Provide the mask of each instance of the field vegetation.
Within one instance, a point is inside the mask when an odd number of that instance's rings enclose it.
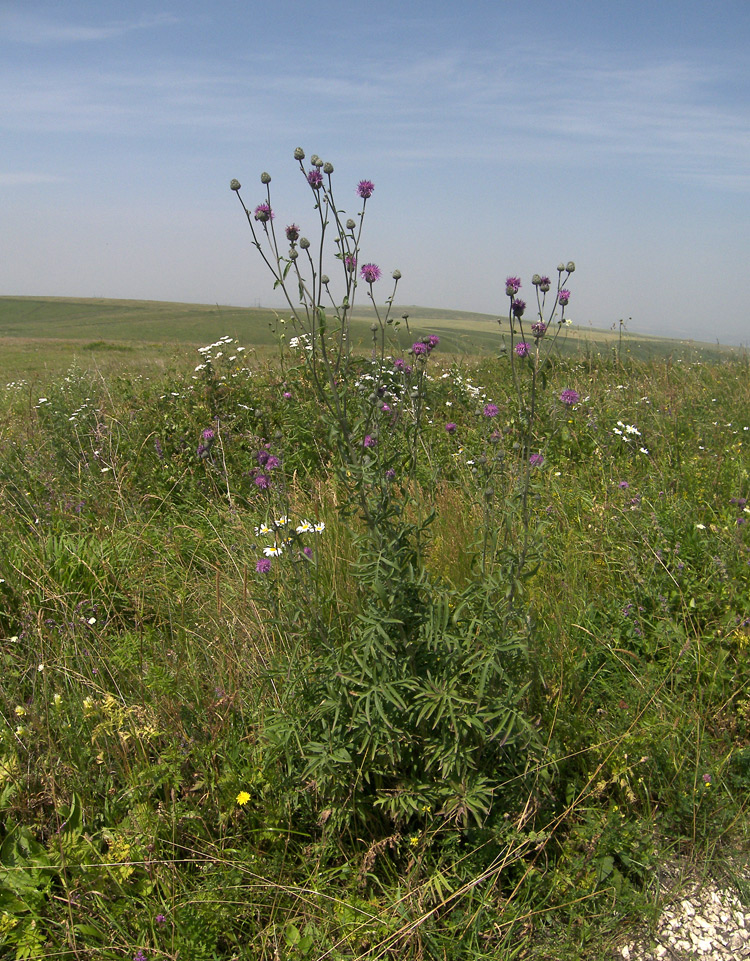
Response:
[[[8,377],[2,389],[0,647],[0,954],[1,958],[232,960],[602,958],[657,916],[662,866],[709,875],[742,889],[749,834],[750,748],[750,505],[750,373],[745,357],[638,360],[624,351],[563,350],[571,264],[560,265],[557,285],[535,275],[539,314],[525,319],[519,278],[508,277],[507,333],[484,358],[444,350],[445,333],[387,323],[390,304],[366,327],[361,350],[343,322],[307,300],[274,323],[267,350],[204,317],[213,332],[188,363],[182,352],[198,327],[154,340],[118,336],[110,368],[80,355],[65,369]],[[110,333],[72,311],[66,323],[75,342],[109,343]],[[305,245],[287,228],[291,248],[270,261],[284,283]],[[349,298],[357,275],[372,295],[380,268],[356,264],[345,279]],[[271,220],[270,199],[254,211],[259,243]],[[305,177],[316,192],[326,189],[315,161]]]

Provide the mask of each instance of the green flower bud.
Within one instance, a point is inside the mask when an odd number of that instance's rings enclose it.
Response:
[[[303,249],[308,249],[310,246],[310,242],[307,238],[303,237],[299,239],[299,246]]]
[[[310,159],[310,163],[314,166],[318,167],[316,166],[322,165],[322,162],[317,154],[313,154]]]
[[[328,285],[330,281],[329,277],[327,275],[323,274],[320,279],[323,286]]]
[[[330,162],[326,162],[323,166],[323,170],[325,174],[329,175],[334,172],[334,167]]]
[[[230,189],[233,191],[239,191],[241,187],[240,182],[236,179],[232,179],[230,182]]]
[[[291,260],[295,260],[298,258],[299,254],[298,250],[295,248],[291,248],[289,252],[289,259]]]
[[[305,158],[305,153],[302,147],[297,147],[294,151],[294,159],[300,161]]]
[[[532,278],[532,284],[535,286],[539,286],[541,283],[541,277],[542,276],[537,273],[535,273]]]
[[[575,262],[571,261],[567,263],[566,268],[567,272],[570,273],[574,272],[576,268],[574,263]]]
[[[271,181],[271,177],[267,172],[263,172],[261,175],[261,183],[265,185],[269,184]]]
[[[349,218],[346,222],[346,227],[348,230],[352,230],[356,227],[356,223],[353,219]]]
[[[397,281],[401,278],[402,274],[401,274],[400,270],[397,269],[393,271],[392,275],[393,279]]]
[[[561,273],[565,271],[565,266],[563,263],[559,263],[557,267],[558,272]]]

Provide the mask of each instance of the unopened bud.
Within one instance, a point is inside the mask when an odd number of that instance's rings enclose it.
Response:
[[[305,158],[305,153],[302,147],[297,147],[294,151],[294,159],[300,161]]]
[[[394,270],[392,275],[393,279],[397,281],[401,278],[402,274],[401,274],[400,270],[396,269],[397,270]]]
[[[323,170],[325,174],[329,175],[334,172],[334,167],[330,162],[326,162],[323,166]]]
[[[230,182],[230,189],[233,191],[239,191],[241,187],[240,182],[236,179],[232,179]]]
[[[299,246],[303,249],[308,249],[310,246],[310,242],[307,238],[303,237],[299,239]]]
[[[575,266],[575,262],[571,261],[567,263],[566,268],[567,272],[570,273],[574,272],[576,268]]]
[[[379,329],[378,328],[377,324],[374,323],[370,325],[370,329],[373,333],[377,331]]]
[[[310,163],[314,166],[321,166],[322,162],[317,154],[313,154],[310,159]]]
[[[324,286],[329,284],[330,280],[328,276],[324,274],[320,277],[321,282]]]
[[[295,260],[298,258],[299,254],[298,250],[295,247],[291,248],[289,252],[289,256],[290,260]]]
[[[541,285],[542,280],[541,276],[537,273],[535,273],[532,278],[532,285],[537,286]]]
[[[353,219],[349,218],[346,222],[346,226],[348,230],[352,230],[356,227],[356,223]]]
[[[263,172],[261,175],[261,183],[265,185],[269,184],[271,181],[271,176],[267,172]]]
[[[564,264],[560,263],[557,267],[558,272],[562,273],[566,269]]]

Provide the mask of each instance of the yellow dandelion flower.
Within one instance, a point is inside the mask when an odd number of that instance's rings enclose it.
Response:
[[[248,803],[251,797],[249,793],[245,791],[241,791],[236,797],[236,801],[238,805],[243,806]]]

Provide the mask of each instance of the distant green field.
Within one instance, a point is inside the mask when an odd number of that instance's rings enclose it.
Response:
[[[73,365],[103,369],[182,366],[195,358],[195,349],[226,334],[265,354],[277,343],[273,329],[278,318],[287,315],[264,308],[246,308],[152,301],[0,296],[0,378],[6,382],[23,377],[45,378]],[[433,332],[441,337],[441,351],[472,357],[496,353],[509,338],[508,324],[490,315],[410,306],[393,308],[396,320],[408,313],[408,329],[402,320],[393,334],[403,349],[415,338]],[[622,355],[641,360],[670,357],[688,359],[718,359],[737,352],[715,345],[625,334],[620,343],[617,331],[572,327],[558,339],[562,354],[610,356],[620,348]],[[373,308],[357,308],[352,325],[353,343],[367,350],[374,315]]]

